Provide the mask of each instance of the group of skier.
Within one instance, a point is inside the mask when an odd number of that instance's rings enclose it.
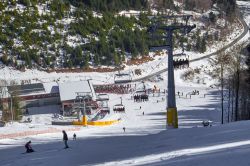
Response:
[[[141,94],[137,94],[133,96],[134,100],[134,102],[141,102],[148,101],[148,95],[147,94],[143,94],[139,95]]]
[[[65,149],[69,148],[68,143],[68,136],[65,130],[62,131],[63,135],[63,141],[65,145],[64,149]],[[26,153],[29,153],[34,152],[34,151],[31,145],[31,141],[28,141],[25,145]],[[73,140],[76,140],[76,135],[74,132],[73,136]]]
[[[180,69],[189,67],[189,60],[187,59],[177,59],[179,60],[174,60],[173,62],[174,68],[179,68]]]

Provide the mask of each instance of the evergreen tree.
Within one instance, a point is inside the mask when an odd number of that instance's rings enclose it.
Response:
[[[100,59],[98,54],[95,54],[94,57],[94,61],[95,65],[99,65],[100,63]]]
[[[30,6],[30,0],[19,0],[19,3],[25,6]]]
[[[67,67],[71,69],[73,67],[73,63],[71,59],[68,59],[67,63]]]
[[[8,57],[5,53],[1,58],[0,60],[4,63],[3,64],[9,65],[8,64]]]
[[[85,54],[85,55],[83,67],[85,68],[89,68],[90,54],[89,53]]]
[[[201,40],[199,34],[196,38],[195,50],[198,51],[200,51],[201,45]]]
[[[237,7],[236,0],[215,0],[217,4],[217,5],[222,11],[226,13],[226,16],[230,19],[228,20],[233,20],[236,14],[236,9]]]
[[[120,63],[120,60],[118,55],[116,54],[118,53],[114,53],[113,55],[114,63],[117,67]]]
[[[138,51],[134,43],[132,43],[131,50],[132,59],[136,58],[138,54]]]
[[[189,51],[191,50],[192,46],[189,42],[186,47],[186,50]]]
[[[32,65],[30,56],[26,53],[24,53],[25,63],[27,66],[31,67]]]
[[[51,58],[52,57],[48,56],[46,57],[45,58],[45,63],[48,67],[51,63]]]
[[[73,53],[74,55],[73,54],[74,60],[74,64],[76,65],[80,65],[83,60],[82,50],[80,46],[77,46],[74,51]]]
[[[200,52],[204,53],[206,50],[206,37],[203,37],[201,41],[200,50]]]
[[[14,95],[12,100],[13,104],[13,108],[14,120],[20,120],[22,114],[20,104],[20,97],[17,96],[19,95]]]
[[[186,10],[193,10],[195,7],[195,1],[193,0],[186,0],[184,1],[185,9]]]

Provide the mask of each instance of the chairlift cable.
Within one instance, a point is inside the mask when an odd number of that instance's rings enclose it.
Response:
[[[161,61],[155,66],[156,67],[152,69],[149,73],[150,74],[152,74],[155,70],[157,67],[158,66],[163,62],[163,59],[164,61],[167,56],[165,56],[165,57],[161,59]],[[151,65],[150,65],[151,67],[153,66]]]

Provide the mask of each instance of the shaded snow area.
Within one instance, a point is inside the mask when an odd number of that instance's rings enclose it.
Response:
[[[209,63],[209,59],[203,59],[198,61],[193,61],[188,68],[180,69],[175,70],[176,102],[178,112],[179,128],[173,129],[166,127],[166,99],[167,93],[163,93],[167,88],[167,72],[164,72],[142,82],[135,82],[131,83],[131,87],[136,87],[139,92],[144,87],[147,89],[154,88],[161,91],[161,93],[149,94],[149,101],[141,102],[136,102],[132,99],[133,94],[109,94],[109,99],[108,106],[112,111],[100,121],[111,120],[120,120],[120,122],[112,125],[103,127],[89,126],[85,127],[69,125],[70,126],[59,126],[50,124],[54,117],[60,113],[60,105],[30,108],[27,113],[20,122],[9,123],[4,127],[0,127],[0,166],[82,166],[87,165],[114,166],[141,165],[156,166],[160,165],[175,166],[250,166],[250,121],[228,123],[221,125],[220,95],[219,91],[214,85],[219,83],[210,76],[213,69]],[[60,83],[68,81],[74,81],[85,80],[91,78],[93,84],[102,84],[113,83],[115,73],[48,73],[35,70],[28,70],[25,72],[20,72],[3,66],[0,70],[0,79],[10,82],[14,80],[19,83],[24,80],[30,83],[42,82],[45,83]],[[154,60],[141,65],[127,66],[123,72],[131,74],[132,80],[146,76],[167,68],[167,54],[155,56],[152,53]],[[194,52],[187,52],[187,56],[191,59],[199,58],[215,51],[223,45],[217,45],[217,48],[212,47],[204,54],[198,54]],[[244,17],[249,25],[249,11],[250,3],[241,1],[237,3],[247,11]],[[62,129],[67,132],[69,139],[68,143],[70,148],[64,150],[64,144],[62,140]],[[25,153],[24,144],[31,139],[35,153]],[[125,113],[114,113],[112,108],[116,105],[121,103],[122,98],[122,103],[125,107]],[[202,121],[210,121],[211,126],[203,127]],[[135,69],[141,69],[141,75],[135,75]],[[227,122],[228,113],[225,109],[225,122]],[[240,33],[234,32],[233,38],[237,37]],[[72,140],[75,132],[77,136],[76,140]],[[247,34],[244,39],[245,42],[250,35]],[[67,120],[72,120],[65,117],[58,117]],[[186,76],[189,71],[194,74]]]

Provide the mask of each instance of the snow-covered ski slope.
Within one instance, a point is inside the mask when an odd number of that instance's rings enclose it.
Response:
[[[176,90],[184,94],[179,98],[177,95],[177,103],[179,119],[179,129],[166,129],[166,120],[165,111],[166,103],[164,94],[149,97],[149,101],[137,103],[132,100],[130,95],[110,95],[110,107],[120,102],[120,97],[123,97],[123,103],[126,107],[126,113],[117,114],[111,113],[110,117],[121,118],[121,122],[112,126],[102,127],[82,127],[78,130],[74,131],[68,131],[74,127],[59,127],[49,125],[49,118],[53,114],[43,114],[33,115],[31,124],[25,124],[15,123],[0,129],[0,134],[7,133],[20,132],[30,130],[42,130],[52,128],[57,128],[58,132],[52,133],[26,136],[9,139],[0,139],[0,166],[31,166],[35,165],[48,166],[52,166],[59,165],[63,166],[100,165],[185,165],[188,163],[198,165],[202,162],[202,165],[229,165],[236,159],[240,158],[242,163],[248,163],[247,157],[243,161],[244,154],[248,156],[248,141],[249,135],[247,131],[250,129],[248,122],[234,123],[220,126],[220,118],[219,103],[220,99],[216,89],[206,87],[190,83],[186,86],[177,80],[177,85]],[[60,130],[66,130],[70,139],[69,142],[70,149],[63,149],[62,134]],[[33,148],[37,152],[23,155],[25,141],[32,140]],[[162,75],[163,81],[147,84],[155,85],[159,88],[163,89],[166,85],[166,76]],[[202,127],[202,120],[213,120],[212,127]],[[235,153],[228,150],[238,151],[239,156],[234,156],[229,158],[232,162],[228,163],[224,158]],[[190,100],[189,94],[194,90],[198,90],[200,95],[192,95]],[[78,136],[76,141],[72,140],[73,132]],[[126,127],[126,132],[123,132],[123,127]],[[141,83],[137,83],[139,88]]]
[[[207,166],[214,165],[223,165],[227,166],[234,165],[248,165],[250,161],[248,156],[250,151],[249,149],[250,141],[249,139],[250,121],[220,125],[219,98],[215,90],[207,90],[203,88],[195,88],[200,91],[200,95],[192,96],[192,98],[177,98],[178,111],[179,115],[179,129],[165,129],[165,102],[159,101],[162,97],[151,97],[149,102],[140,103],[136,103],[127,96],[123,96],[123,101],[126,106],[126,114],[120,114],[122,122],[113,126],[103,127],[83,127],[78,131],[68,132],[70,149],[63,149],[64,145],[62,141],[62,133],[42,134],[35,136],[19,137],[12,139],[4,139],[0,140],[0,166],[31,166],[35,165],[48,166],[62,165],[60,166],[103,165],[185,165],[203,165]],[[32,140],[33,148],[37,151],[34,153],[23,155],[24,150],[24,143],[29,140]],[[211,127],[202,127],[201,121],[207,119],[214,121]],[[178,90],[185,93],[193,87],[177,87]],[[119,96],[110,96],[113,104],[117,102]],[[77,133],[77,141],[72,140],[73,133]],[[126,127],[126,132],[123,132],[122,127]],[[207,94],[205,98],[203,96],[204,92]],[[143,109],[138,109],[140,105]],[[34,123],[34,128],[38,128]],[[20,127],[19,131],[24,130]],[[62,126],[61,130],[66,128]],[[141,115],[144,110],[145,114]]]
[[[101,127],[94,127],[54,126],[50,125],[52,115],[57,107],[49,107],[39,110],[30,115],[32,119],[32,123],[14,123],[0,129],[0,166],[71,166],[94,165],[142,165],[195,166],[209,166],[213,165],[220,166],[250,166],[250,122],[248,121],[220,125],[221,114],[220,109],[220,99],[218,90],[209,86],[216,82],[203,72],[211,69],[206,59],[191,64],[190,68],[202,68],[201,73],[190,81],[183,81],[180,77],[186,70],[175,70],[176,91],[184,94],[180,97],[176,96],[179,121],[179,129],[166,129],[166,102],[164,94],[149,97],[149,101],[137,103],[132,100],[130,94],[126,95],[110,95],[110,101],[109,105],[111,109],[116,104],[120,103],[121,96],[126,109],[126,114],[114,114],[112,111],[108,118],[121,119],[120,123],[111,126]],[[60,74],[52,73],[50,75],[33,70],[26,73],[19,73],[5,68],[1,70],[1,78],[8,79],[37,79],[35,76],[39,75],[42,82],[73,80],[71,81],[83,79],[87,75],[81,74]],[[145,74],[149,74],[164,67],[166,63],[163,56],[151,64],[144,64],[143,68]],[[167,74],[163,73],[160,77],[162,79],[155,78],[153,82],[146,81],[147,85],[152,87],[155,85],[162,90],[167,88]],[[94,73],[93,82],[112,82],[114,73],[103,74]],[[69,137],[69,149],[63,149],[62,135],[61,130],[65,129]],[[249,14],[250,2],[237,2],[247,9],[244,13],[244,17],[247,23],[250,24]],[[21,154],[25,151],[24,144],[31,139],[35,153],[27,154]],[[26,136],[14,136],[8,139],[1,139],[2,134],[28,133]],[[213,121],[212,127],[202,127],[202,120],[208,120]],[[54,131],[50,133],[33,135],[29,133],[36,131]],[[195,90],[199,90],[199,95],[188,95]],[[78,136],[76,141],[72,140],[73,132]],[[227,112],[225,112],[225,120],[227,123]],[[141,82],[136,82],[137,86],[141,86]],[[126,127],[126,132],[123,132],[123,127]],[[246,42],[249,35],[244,37]],[[40,115],[40,111],[45,112]]]
[[[150,96],[148,102],[142,102],[138,103],[134,102],[129,95],[110,95],[110,106],[114,105],[120,102],[120,97],[123,97],[123,103],[126,107],[126,113],[114,114],[112,111],[110,116],[116,118],[121,118],[121,122],[112,126],[102,127],[83,127],[77,131],[68,131],[70,127],[55,127],[61,130],[65,129],[68,133],[70,139],[69,143],[70,149],[63,150],[64,145],[62,141],[62,133],[60,132],[30,136],[18,137],[10,139],[0,139],[0,165],[20,166],[29,165],[40,165],[53,166],[59,164],[63,166],[70,165],[74,166],[83,165],[106,164],[117,165],[120,161],[122,165],[133,164],[134,162],[142,160],[141,156],[148,156],[143,164],[150,162],[156,160],[157,157],[152,154],[160,154],[179,150],[185,147],[192,147],[199,137],[203,138],[204,131],[211,131],[211,138],[214,130],[218,130],[222,127],[216,127],[220,119],[220,113],[218,109],[219,98],[215,90],[196,87],[182,87],[177,86],[177,90],[184,93],[185,97],[177,98],[177,103],[179,112],[180,128],[176,130],[172,129],[166,130],[166,123],[165,108],[166,106],[164,94],[160,95]],[[1,134],[5,132],[13,133],[14,132],[27,131],[31,125],[33,130],[39,130],[54,127],[45,123],[50,120],[44,118],[52,115],[38,115],[32,115],[36,121],[29,124],[14,124],[0,129]],[[33,147],[37,152],[25,155],[20,154],[25,150],[23,146],[27,140],[32,140]],[[201,122],[204,120],[213,120],[213,127],[209,128],[203,128]],[[185,95],[195,89],[201,93],[190,98]],[[157,87],[162,87],[166,81],[157,82]],[[72,140],[73,132],[78,136],[76,141]],[[126,132],[123,132],[123,127],[126,127]],[[39,123],[38,116],[43,124]],[[185,139],[189,139],[190,143],[186,144],[188,141]],[[117,163],[106,163],[115,161]],[[204,93],[207,96],[204,98]]]

